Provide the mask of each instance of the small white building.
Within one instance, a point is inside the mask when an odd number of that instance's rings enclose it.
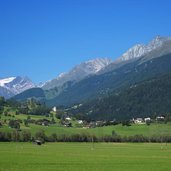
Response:
[[[156,119],[158,121],[164,121],[165,118],[162,116],[157,116]]]
[[[145,122],[150,122],[151,120],[151,118],[149,117],[145,118],[144,119]]]
[[[55,105],[52,109],[53,112],[56,112],[57,110],[56,106]]]
[[[66,117],[65,120],[70,121],[71,121],[71,118],[70,117]]]
[[[80,124],[83,124],[83,121],[81,120],[76,121]]]
[[[134,120],[134,123],[137,124],[143,124],[144,123],[142,118],[138,118]]]

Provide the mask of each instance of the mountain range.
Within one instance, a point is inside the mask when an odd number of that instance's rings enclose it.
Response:
[[[26,90],[31,88],[35,87],[34,83],[27,77],[22,77],[18,76],[16,77],[11,77],[0,79],[0,96],[4,96],[5,98],[9,98]]]
[[[122,61],[126,61],[132,59],[141,57],[149,53],[158,48],[163,46],[166,43],[168,43],[168,41],[171,41],[171,37],[164,37],[158,36],[156,37],[146,45],[142,44],[138,44],[134,46],[131,48],[120,57],[116,60],[120,62]]]
[[[112,63],[112,60],[108,58],[95,58],[97,59],[90,60],[82,63],[76,66],[70,71],[66,73],[62,73],[56,78],[45,83],[43,83],[45,84],[41,87],[46,90],[51,89],[55,87],[61,87],[64,83],[69,82],[77,82],[83,79],[88,76],[95,74],[100,71],[100,70],[104,68],[111,63]]]
[[[171,58],[170,59],[171,47],[171,38],[169,37],[164,38],[158,36],[151,41],[151,42],[146,45],[140,45],[145,48],[143,54],[141,48],[138,53],[134,46],[126,52],[120,57],[105,67],[100,70],[95,74],[85,78],[74,84],[68,82],[63,91],[49,99],[49,95],[56,94],[57,89],[49,90],[45,92],[47,99],[47,104],[52,105],[71,105],[91,100],[91,99],[100,97],[110,93],[111,92],[116,89],[123,89],[135,84],[138,82],[151,78],[155,76],[159,76],[160,74],[167,73],[171,68],[170,62]],[[132,53],[129,52],[132,51]]]
[[[32,97],[36,98],[45,102],[50,106],[57,106],[59,105],[70,106],[81,103],[87,103],[87,101],[91,101],[94,99],[100,99],[112,94],[120,92],[145,81],[159,77],[168,73],[171,71],[171,37],[163,37],[157,36],[151,41],[147,45],[138,44],[129,49],[122,55],[113,61],[108,58],[97,58],[80,64],[76,66],[68,72],[60,74],[57,78],[51,80],[46,82],[40,86],[36,86],[32,83],[30,88],[23,92],[24,89],[20,89],[20,92],[14,92],[10,90],[10,87],[6,88],[7,84],[11,83],[0,84],[0,95],[2,90],[5,94],[8,89],[10,95],[6,95],[6,97],[12,97],[18,100],[24,100]],[[14,96],[12,95],[17,94]]]

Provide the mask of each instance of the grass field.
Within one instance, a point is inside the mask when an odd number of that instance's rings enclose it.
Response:
[[[121,124],[113,126],[108,126],[92,128],[87,129],[81,128],[76,127],[75,125],[76,121],[72,121],[73,125],[74,126],[70,128],[62,126],[59,124],[59,120],[54,117],[56,124],[49,125],[48,127],[46,126],[31,124],[27,127],[23,124],[25,123],[20,124],[21,130],[28,130],[33,134],[31,135],[35,135],[36,132],[40,130],[44,130],[46,135],[50,136],[53,132],[59,135],[62,134],[68,135],[85,133],[86,134],[96,135],[98,137],[107,135],[111,135],[113,130],[119,135],[124,136],[130,136],[138,134],[140,135],[149,136],[171,135],[171,124],[170,122],[166,124],[162,123],[153,123],[148,126],[146,124],[142,124],[138,125],[139,124],[133,124],[130,126],[122,126]],[[27,119],[28,115],[23,114],[15,115],[13,111],[11,111],[11,114],[16,117],[8,116],[1,115],[0,121],[11,119],[20,119],[22,120]],[[5,132],[9,132],[15,129],[9,128],[8,124],[4,124],[1,128],[0,126],[0,131]],[[30,115],[31,119],[37,120],[40,119],[47,119],[51,120],[51,118],[48,118],[44,116],[34,115]]]
[[[92,134],[98,136],[111,135],[113,130],[119,135],[124,136],[129,136],[133,135],[140,134],[147,136],[160,135],[171,135],[171,123],[163,124],[156,124],[154,123],[149,126],[145,125],[147,124],[142,125],[138,125],[134,124],[133,125],[128,127],[126,126],[122,126],[121,124],[114,126],[109,126],[93,128],[88,129],[80,128],[74,128],[76,127],[70,128],[62,127],[56,124],[52,125],[51,125],[48,127],[33,124],[29,124],[29,127],[25,127],[22,123],[21,125],[21,129],[24,130],[29,130],[32,134],[33,135],[39,130],[44,130],[47,135],[49,135],[53,133],[71,135],[71,134],[80,133],[87,133]],[[4,127],[0,128],[0,131],[11,131],[12,129],[7,126],[2,126]]]
[[[137,143],[95,143],[94,145],[91,143],[47,143],[41,146],[38,146],[31,143],[0,143],[0,171],[116,171],[171,171],[171,144],[165,144]]]

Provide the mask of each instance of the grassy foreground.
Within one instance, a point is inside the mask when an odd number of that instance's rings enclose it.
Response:
[[[34,145],[31,143],[0,143],[0,171],[65,171],[125,171],[171,171],[171,144],[167,144],[135,143],[94,143],[96,144],[88,143],[47,143],[41,146]]]

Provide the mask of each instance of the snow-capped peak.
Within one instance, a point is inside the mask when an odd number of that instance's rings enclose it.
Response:
[[[9,92],[11,96],[13,95],[15,95],[24,91],[31,88],[35,87],[35,86],[31,80],[27,77],[22,77],[18,76],[16,77],[10,77],[2,79],[0,79],[0,87],[4,87],[2,88],[7,92]],[[4,91],[3,93],[2,91],[3,96],[5,96]],[[11,97],[6,95],[7,96],[5,97],[9,97],[7,98]],[[1,97],[1,93],[0,95]]]
[[[171,40],[171,37],[166,37],[156,36],[154,39],[147,44],[146,45],[142,44],[138,44],[134,46],[127,51],[120,57],[116,60],[118,62],[125,61],[136,58],[143,56],[155,49],[163,45],[163,43],[169,40]]]
[[[16,77],[7,77],[9,78],[0,79],[0,86],[2,87],[6,86],[4,85],[11,82],[15,79],[16,79]]]
[[[141,44],[138,44],[136,45],[131,48],[126,52],[119,58],[119,61],[125,61],[135,58],[139,57],[145,54],[146,53],[146,49],[145,45]]]
[[[108,65],[112,62],[112,60],[108,58],[95,58],[95,59],[84,62],[74,68],[74,69],[79,68],[85,71],[85,72],[94,74],[96,73]]]
[[[60,73],[62,74],[59,74],[58,78],[59,76],[59,78],[63,77],[66,73]]]
[[[148,42],[150,43],[146,45],[147,52],[148,51],[150,51],[159,47],[163,45],[163,43],[169,40],[171,40],[171,37],[165,37],[157,36],[150,42]]]
[[[76,66],[71,70],[69,72],[63,73],[59,75],[58,76],[58,77],[50,81],[46,82],[44,86],[42,87],[45,89],[50,89],[55,87],[59,87],[63,85],[65,83],[71,81],[78,81],[90,75],[95,74],[102,69],[108,65],[112,62],[112,60],[108,58],[95,58],[97,59],[90,60],[82,63]]]

